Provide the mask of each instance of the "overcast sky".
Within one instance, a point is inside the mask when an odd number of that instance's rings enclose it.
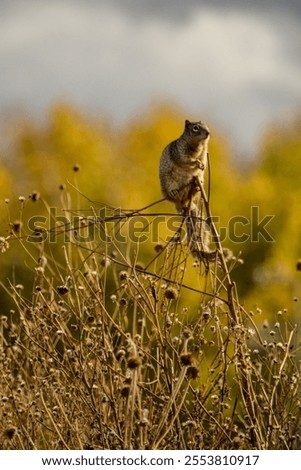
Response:
[[[37,117],[41,117],[55,100],[63,99],[79,106],[87,113],[109,116],[119,124],[144,112],[152,102],[170,101],[181,106],[189,118],[202,119],[228,134],[238,154],[251,156],[255,152],[262,130],[273,121],[284,122],[291,112],[301,108],[301,2],[297,0],[254,0],[250,1],[226,0],[39,0],[0,0],[0,111],[2,115],[16,113],[19,107]]]

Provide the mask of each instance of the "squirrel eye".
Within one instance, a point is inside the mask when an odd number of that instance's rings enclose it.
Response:
[[[200,126],[196,125],[195,126],[194,125],[192,129],[193,131],[194,132],[198,132],[199,131],[199,127]]]

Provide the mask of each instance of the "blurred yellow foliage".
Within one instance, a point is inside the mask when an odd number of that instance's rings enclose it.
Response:
[[[51,108],[45,126],[26,121],[16,134],[15,151],[6,157],[7,164],[0,167],[0,188],[2,201],[6,197],[11,199],[9,207],[11,221],[20,217],[20,203],[17,196],[24,195],[26,200],[22,209],[22,217],[27,218],[34,214],[43,214],[52,206],[64,206],[69,209],[83,211],[90,207],[92,200],[127,209],[139,209],[161,199],[158,175],[158,164],[163,148],[182,133],[185,116],[182,112],[171,106],[159,106],[129,122],[125,128],[119,130],[108,120],[89,119],[74,108],[64,103]],[[250,169],[240,171],[232,156],[228,143],[213,128],[210,146],[210,201],[212,213],[218,217],[216,225],[226,234],[224,245],[230,247],[238,257],[241,251],[245,263],[234,272],[235,279],[248,307],[263,306],[267,313],[294,305],[293,298],[300,291],[301,273],[296,271],[296,261],[301,255],[300,181],[301,167],[301,145],[300,120],[295,118],[284,128],[275,127],[266,132],[257,158]],[[265,227],[275,242],[268,241],[259,236],[257,240],[252,239],[252,207],[259,207],[259,221],[267,215],[275,216]],[[168,202],[162,202],[152,208],[153,212],[164,213],[176,213],[173,205]],[[39,191],[41,198],[36,205],[26,199],[33,191]],[[9,227],[3,225],[5,213],[3,209],[1,236],[9,234]],[[247,233],[247,239],[235,239],[235,234]],[[192,280],[195,274],[189,267],[187,274]],[[153,253],[153,246],[149,245],[144,253]],[[7,266],[16,257],[10,256]],[[2,274],[7,275],[3,263]],[[85,196],[81,196],[74,186]],[[244,226],[242,220],[249,221]],[[164,229],[160,234],[164,239]]]

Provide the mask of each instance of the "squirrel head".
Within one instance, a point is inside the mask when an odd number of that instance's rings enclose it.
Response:
[[[185,128],[184,135],[193,141],[202,141],[209,140],[210,136],[210,132],[208,126],[204,123],[201,121],[195,122],[191,122],[187,119],[185,122]]]

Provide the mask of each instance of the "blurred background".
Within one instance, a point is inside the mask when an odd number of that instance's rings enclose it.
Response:
[[[0,157],[1,236],[8,237],[11,227],[26,232],[24,221],[33,215],[46,213],[48,206],[61,204],[68,181],[75,183],[88,198],[123,207],[142,207],[159,199],[158,164],[163,147],[182,132],[184,119],[203,119],[213,131],[210,149],[212,171],[211,194],[212,213],[220,218],[220,227],[229,227],[229,220],[238,216],[246,217],[250,224],[228,229],[226,244],[244,259],[244,264],[238,268],[235,275],[241,295],[248,308],[265,308],[268,315],[286,307],[292,315],[297,315],[300,286],[299,258],[301,254],[300,220],[301,126],[301,5],[299,0],[226,0],[70,0],[0,0],[0,124],[1,128]],[[12,243],[6,253],[0,254],[1,278],[25,279],[27,268],[20,252]],[[266,227],[274,242],[252,236],[251,209],[259,206],[260,220],[269,215],[275,216]],[[243,229],[249,236],[246,241],[233,243],[233,231],[239,235]],[[159,208],[171,212],[173,207],[166,203]],[[88,201],[80,200],[80,208],[85,208]],[[79,165],[81,170],[74,172],[74,165]],[[27,197],[34,192],[40,197]]]

